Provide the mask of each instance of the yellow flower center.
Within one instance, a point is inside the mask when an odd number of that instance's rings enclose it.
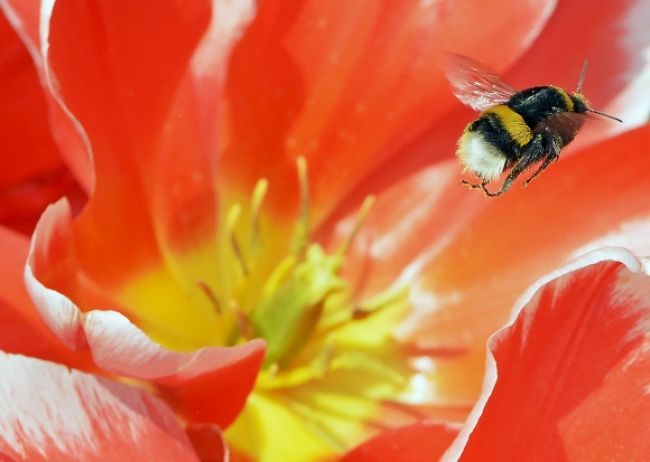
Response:
[[[263,179],[257,183],[248,204],[233,203],[227,208],[214,246],[172,261],[170,270],[141,278],[125,290],[124,295],[130,306],[146,304],[153,309],[139,311],[141,324],[159,342],[178,349],[189,349],[207,345],[238,345],[252,338],[264,338],[267,342],[267,355],[253,392],[242,414],[226,433],[229,444],[237,451],[260,461],[303,461],[321,459],[345,450],[367,437],[371,428],[379,424],[385,401],[398,402],[407,391],[413,372],[391,336],[391,331],[404,313],[408,297],[408,287],[392,288],[367,300],[355,300],[346,281],[340,276],[347,251],[373,202],[371,196],[364,201],[352,231],[344,243],[331,254],[309,239],[309,190],[306,161],[299,157],[297,164],[301,201],[300,214],[292,231],[268,229],[263,219],[263,203],[269,184]],[[194,305],[195,317],[177,316],[180,298]],[[216,250],[219,260],[218,268],[206,271],[204,254]],[[185,281],[185,289],[174,295],[171,279]],[[187,330],[174,337],[173,326]]]

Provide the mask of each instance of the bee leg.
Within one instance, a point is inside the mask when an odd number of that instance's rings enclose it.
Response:
[[[483,182],[479,184],[472,183],[466,180],[462,180],[462,184],[466,185],[469,189],[478,189],[480,188],[485,190],[485,187],[489,181],[485,180],[483,180]]]
[[[557,160],[558,160],[559,156],[557,155],[553,155],[551,154],[546,157],[543,162],[535,173],[524,182],[524,187],[529,186],[527,185],[531,182],[541,173],[553,162]]]
[[[492,193],[483,188],[483,190],[488,197],[495,197],[505,193],[509,190],[514,182],[519,176],[524,171],[533,164],[539,161],[545,152],[544,143],[544,139],[542,135],[538,134],[533,139],[520,159],[513,167],[503,184],[500,190]]]
[[[500,190],[493,192],[488,191],[485,187],[482,188],[486,196],[492,197],[496,197],[501,195],[507,192],[511,187],[514,182],[523,171],[530,166],[531,162],[527,161],[527,158],[523,158],[518,162],[517,162],[513,168],[510,173],[506,178]]]

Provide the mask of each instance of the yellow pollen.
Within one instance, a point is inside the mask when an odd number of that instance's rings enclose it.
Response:
[[[226,226],[232,249],[233,252],[240,266],[241,271],[246,278],[249,274],[248,267],[245,261],[237,238],[235,229],[241,213],[241,205],[237,203],[232,205],[227,212],[226,222]]]
[[[263,249],[263,244],[260,223],[260,214],[262,205],[268,189],[268,181],[264,178],[258,181],[255,186],[252,194],[251,203],[251,233],[250,244],[254,255],[259,256]]]
[[[374,204],[375,200],[374,196],[370,195],[365,198],[358,212],[356,217],[355,222],[351,231],[344,242],[339,249],[338,252],[339,255],[343,255],[347,254],[358,232],[362,226],[370,210]]]
[[[308,242],[308,236],[310,223],[309,202],[309,183],[307,167],[307,161],[303,156],[299,156],[296,160],[297,170],[300,192],[300,208],[298,224],[297,223],[292,249],[294,253],[299,253],[304,250]]]

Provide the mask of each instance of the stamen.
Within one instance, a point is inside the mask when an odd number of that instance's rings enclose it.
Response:
[[[197,281],[197,285],[203,292],[211,303],[216,314],[221,316],[223,313],[221,302],[212,289],[205,281]]]
[[[254,255],[259,255],[263,249],[263,243],[261,234],[260,215],[261,207],[266,195],[268,188],[268,182],[265,178],[261,178],[256,184],[252,194],[251,225],[251,235],[250,244]]]
[[[357,214],[354,225],[350,233],[347,238],[344,242],[339,249],[337,253],[342,256],[346,254],[349,250],[358,232],[362,226],[368,214],[370,209],[375,201],[375,197],[369,194],[364,200]]]
[[[302,156],[299,156],[296,160],[297,170],[300,192],[300,214],[298,223],[296,229],[292,249],[294,253],[298,253],[302,252],[308,243],[309,223],[309,183],[307,165],[306,159]]]
[[[229,209],[226,218],[226,225],[232,249],[235,256],[245,277],[249,276],[248,268],[245,261],[235,232],[235,228],[239,219],[241,212],[241,204],[235,203]]]
[[[293,255],[288,255],[275,267],[264,285],[262,293],[262,298],[265,298],[274,293],[281,284],[287,275],[294,267],[297,261]]]
[[[236,301],[231,299],[228,304],[228,307],[231,312],[234,313],[237,324],[239,328],[239,331],[246,340],[250,340],[255,337],[252,323],[246,314],[242,310],[239,306]]]

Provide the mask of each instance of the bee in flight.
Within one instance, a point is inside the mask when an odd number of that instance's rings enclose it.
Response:
[[[524,183],[525,187],[558,158],[562,148],[572,141],[583,124],[588,113],[594,113],[621,122],[618,118],[592,109],[581,93],[587,66],[586,60],[582,69],[576,91],[570,93],[557,86],[538,86],[519,91],[506,83],[496,74],[470,58],[450,53],[445,73],[455,95],[462,103],[477,111],[481,111],[481,115],[467,126],[458,142],[457,156],[463,165],[482,180],[479,184],[462,181],[472,189],[481,188],[487,196],[494,197],[507,192],[518,177],[533,165],[539,164],[537,170]],[[509,169],[508,174],[501,188],[495,192],[489,191],[485,186]]]

